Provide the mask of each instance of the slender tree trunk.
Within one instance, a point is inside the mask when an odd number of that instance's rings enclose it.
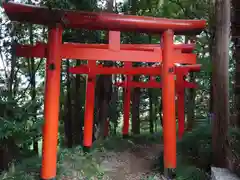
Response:
[[[98,119],[99,125],[99,130],[100,130],[99,134],[99,138],[102,139],[104,138],[105,131],[106,125],[107,120],[109,116],[109,103],[111,98],[112,90],[112,76],[110,75],[101,75],[99,78],[100,83],[101,81],[101,90],[100,96],[103,96],[101,97],[97,97],[101,99],[100,102],[99,121]],[[113,12],[114,0],[108,0],[106,1],[107,5],[107,12]],[[105,63],[104,61],[104,66],[113,66],[113,62],[106,61]],[[106,40],[108,41],[108,34],[107,32]]]
[[[149,105],[150,107],[149,112],[150,110],[149,115],[149,129],[150,133],[154,133],[154,123],[156,120],[156,113],[155,109],[156,111],[155,104],[156,100],[154,100],[155,96],[154,98],[154,89],[148,89],[149,99]],[[152,40],[152,36],[150,35],[148,35],[149,44],[151,44]],[[152,63],[149,63],[148,66],[152,66]],[[151,12],[151,9],[148,10]],[[149,80],[151,80],[151,75],[150,78]]]
[[[117,133],[118,122],[119,114],[119,113],[116,109],[117,113],[117,117],[114,121],[114,125],[113,134],[116,135]],[[118,87],[115,87],[115,90],[117,94],[117,98],[116,107],[117,109],[119,105],[119,100],[121,96],[120,92]],[[118,76],[115,76],[115,82],[117,82]],[[121,75],[120,77],[122,77]]]
[[[153,103],[153,108],[155,113],[154,126],[154,131],[157,132],[158,130],[158,126],[159,118],[160,118],[162,117],[157,118],[157,114],[161,115],[160,114],[160,110],[158,101],[155,101],[155,103]]]
[[[187,95],[188,95],[187,101],[188,99],[187,108],[187,130],[192,130],[192,129],[194,125],[195,119],[195,102],[196,90],[194,88],[190,88],[186,90],[188,91]],[[189,41],[191,42],[194,38],[194,43],[196,37],[191,37],[185,36],[185,44],[189,43]],[[189,73],[190,82],[194,82],[195,78],[194,73],[192,72]],[[185,79],[186,79],[186,77],[182,77]],[[186,101],[183,103],[186,104]],[[184,115],[184,119],[185,121],[185,117]],[[185,92],[184,94],[186,94]],[[185,109],[184,110],[185,112]]]
[[[216,20],[215,15],[216,17],[215,8],[215,0],[211,1],[210,0],[209,10],[210,14],[209,21],[209,25],[210,35],[211,35],[209,39],[209,55],[210,53],[212,68],[213,66],[213,62],[214,52],[216,47],[214,46],[216,45],[215,42],[216,27],[215,22]],[[210,123],[212,123],[213,117],[213,91],[212,74],[212,70],[209,74],[210,78],[209,85],[210,83],[210,87],[209,91],[210,93],[209,106],[209,117]]]
[[[111,76],[100,76],[98,82],[99,80],[98,84],[99,88],[98,88],[100,92],[98,92],[99,104],[99,121],[98,119],[99,125],[99,130],[100,130],[99,134],[99,138],[104,138],[104,135],[106,124],[105,124],[107,119],[109,115],[108,110],[112,92],[112,81]]]
[[[195,118],[195,110],[194,112],[195,106],[195,98],[196,92],[194,88],[189,88],[188,91],[188,97],[187,112],[187,130],[192,130],[193,126],[194,126]],[[193,72],[191,72],[190,75],[190,82],[194,82],[195,77],[194,76]]]
[[[213,132],[212,136],[213,136],[212,140],[213,146],[213,161],[215,166],[220,167],[226,167],[227,165],[226,157],[227,151],[227,135],[229,116],[229,90],[228,92],[229,84],[229,76],[228,72],[229,62],[229,53],[230,19],[230,0],[216,0],[216,28],[215,49],[213,59],[213,65],[214,63],[213,70],[212,78],[213,88]]]
[[[162,117],[163,108],[162,104],[163,104],[162,98],[161,96],[159,108],[159,112],[160,122],[163,129],[163,115]]]
[[[36,117],[37,112],[36,101],[36,81],[35,62],[34,58],[30,58],[28,61],[29,73],[31,89],[31,98],[33,106],[33,112],[32,112],[34,115],[33,120],[34,118],[34,124],[37,120],[37,115]],[[38,153],[38,136],[35,136],[33,142],[33,148],[37,155]],[[33,26],[31,25],[29,25],[29,36],[30,44],[33,45]]]
[[[140,120],[139,115],[141,114],[139,114],[140,98],[141,93],[140,88],[135,88],[132,95],[132,133],[135,134],[140,134]]]
[[[64,115],[65,115],[64,119],[64,123],[65,139],[65,143],[68,148],[71,148],[73,146],[72,133],[72,105],[71,100],[72,102],[71,93],[71,84],[70,75],[68,71],[67,71],[66,84],[67,91],[65,103],[65,109],[64,107],[65,112]],[[69,60],[66,61],[67,65],[67,69],[70,67],[70,63]]]
[[[81,111],[81,105],[80,101],[81,89],[80,91],[81,86],[80,79],[80,75],[78,74],[76,74],[75,83],[75,88],[74,95],[72,96],[74,103],[73,120],[72,126],[73,136],[73,144],[76,145],[80,145],[82,144],[83,136],[82,130],[83,126],[83,120],[81,116],[80,109]],[[78,66],[82,63],[79,61],[78,61],[76,62],[76,66]]]
[[[150,108],[149,111],[149,127],[150,127],[149,129],[150,133],[154,133],[154,115],[155,111],[154,113],[155,108],[153,100],[153,94],[152,89],[148,89],[149,99]]]
[[[115,87],[113,87],[112,96],[111,95],[110,105],[109,120],[108,124],[107,122],[106,125],[108,128],[108,130],[111,130],[110,125],[109,121],[110,123],[110,121],[114,123],[115,124],[119,123],[118,122],[118,113],[117,109],[118,103],[118,89],[115,85]],[[109,131],[108,134],[110,133]],[[114,79],[116,79],[115,77]]]
[[[132,100],[132,133],[135,134],[140,134],[140,113],[140,108],[139,110],[140,104],[140,98],[141,92],[140,88],[135,88],[133,89]],[[133,0],[132,0],[128,2],[130,2],[131,12],[130,12],[132,15],[136,15],[137,11],[137,1]],[[134,32],[131,38],[131,43],[136,43],[137,41],[136,36],[137,38],[137,34],[135,33]],[[140,76],[134,76],[133,79],[133,81],[139,81]],[[141,65],[139,63],[135,63],[136,67],[137,66]]]

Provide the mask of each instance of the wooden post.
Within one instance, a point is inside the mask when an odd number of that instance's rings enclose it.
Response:
[[[42,161],[41,176],[42,180],[55,180],[56,178],[57,149],[58,139],[58,128],[59,108],[60,86],[61,59],[60,53],[61,49],[62,39],[62,28],[57,25],[49,29],[48,40],[48,47],[46,67],[46,75],[45,90],[44,113],[43,141],[43,148]]]

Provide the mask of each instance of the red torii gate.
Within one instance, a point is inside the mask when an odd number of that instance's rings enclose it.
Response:
[[[181,139],[184,133],[185,129],[185,108],[184,97],[185,91],[184,93],[185,88],[197,88],[197,84],[193,82],[189,82],[185,80],[184,81],[184,76],[188,74],[187,70],[190,72],[196,71],[200,71],[200,67],[201,66],[198,65],[194,66],[188,66],[177,68],[176,69],[176,91],[177,97],[178,127],[178,135],[179,139]],[[133,88],[137,88],[135,87],[142,88],[162,88],[162,84],[161,82],[157,82],[155,81],[153,76],[151,76],[149,81],[147,82],[140,82],[130,81],[131,77],[127,76],[125,82],[118,82],[113,84],[117,86],[125,88],[124,89],[124,117],[123,132],[122,130],[123,136],[128,136],[129,130],[129,126],[130,98],[130,94],[131,96],[130,89]]]
[[[61,59],[65,58],[89,60],[89,62],[97,60],[125,61],[136,62],[162,62],[163,106],[164,142],[164,165],[166,169],[176,168],[176,140],[175,101],[175,96],[174,63],[189,64],[196,64],[196,55],[190,53],[179,52],[175,47],[173,40],[174,33],[182,35],[189,34],[196,34],[201,32],[206,25],[205,20],[183,20],[135,16],[130,16],[107,13],[103,13],[71,11],[45,8],[9,2],[3,3],[3,7],[10,20],[19,22],[44,25],[49,27],[48,43],[42,55],[47,56],[46,69],[45,98],[44,107],[43,153],[42,160],[41,178],[44,180],[52,180],[56,179],[57,144],[58,134],[58,119],[59,107],[60,85]],[[106,49],[98,47],[83,47],[78,44],[62,44],[62,36],[63,28],[83,28],[95,30],[120,31],[136,31],[148,33],[162,34],[162,42],[163,46],[160,48],[151,48],[151,51],[146,51],[139,48],[118,48],[123,45],[117,45],[110,42]],[[40,57],[33,53],[21,55],[28,57]],[[35,47],[38,53],[41,48]]]
[[[87,86],[86,91],[86,98],[84,124],[84,146],[91,147],[92,143],[92,126],[93,122],[94,100],[94,93],[96,81],[96,75],[101,74],[107,75],[108,74],[123,74],[127,75],[125,82],[115,83],[114,85],[126,88],[125,89],[124,98],[124,113],[123,136],[127,136],[129,132],[129,123],[130,101],[130,87],[151,88],[162,88],[162,83],[151,80],[148,82],[137,82],[131,81],[131,75],[149,75],[154,76],[161,75],[161,66],[151,67],[131,67],[131,63],[125,62],[123,68],[115,67],[104,67],[101,65],[96,65],[96,63],[69,68],[69,73],[80,74],[88,74]],[[180,140],[184,132],[184,121],[185,117],[184,112],[184,88],[196,88],[196,84],[192,82],[188,82],[184,80],[184,76],[185,76],[191,71],[200,71],[200,65],[187,65],[183,66],[175,66],[176,78],[176,88],[178,100],[177,102],[178,110],[178,120],[179,124],[178,135]]]

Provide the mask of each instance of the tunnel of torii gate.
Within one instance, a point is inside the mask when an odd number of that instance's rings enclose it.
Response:
[[[130,105],[130,89],[138,87],[139,88],[162,88],[162,83],[154,81],[154,76],[161,75],[161,66],[151,67],[132,67],[132,62],[125,62],[123,67],[119,68],[113,67],[104,67],[101,65],[96,65],[96,62],[92,61],[94,63],[87,65],[83,65],[75,67],[70,68],[68,72],[75,74],[88,74],[86,93],[86,98],[84,127],[84,142],[83,142],[85,146],[91,146],[92,142],[92,126],[93,122],[94,100],[95,95],[94,91],[96,83],[96,75],[101,74],[107,75],[108,74],[126,74],[125,82],[118,82],[114,83],[115,86],[124,87],[124,117],[122,133],[124,137],[128,137],[129,131]],[[184,134],[185,114],[185,107],[184,100],[185,88],[195,88],[197,87],[196,83],[191,82],[187,82],[184,78],[189,72],[195,72],[200,71],[200,65],[196,64],[196,65],[175,66],[176,82],[177,105],[178,119],[178,136],[180,140]],[[132,81],[132,75],[150,75],[150,81],[146,82],[137,82]],[[105,136],[107,136],[108,132],[108,120],[106,123]],[[184,46],[181,47],[185,48]]]
[[[185,88],[197,88],[197,84],[192,82],[188,82],[183,78],[187,75],[188,71],[191,72],[196,71],[200,71],[200,66],[188,67],[184,66],[186,67],[176,68],[176,84],[177,104],[178,124],[178,138],[181,139],[184,133],[185,129],[185,97],[184,99],[185,92]],[[130,109],[130,104],[131,88],[162,88],[162,83],[160,82],[156,82],[155,78],[154,76],[150,76],[150,80],[147,82],[136,82],[132,81],[132,77],[128,75],[125,80],[125,82],[120,82],[114,83],[114,85],[125,88],[124,89],[124,122],[122,131],[123,135],[124,136],[128,136],[129,130]]]
[[[58,139],[59,102],[60,90],[61,59],[75,59],[88,60],[89,64],[93,64],[93,61],[113,61],[136,62],[153,62],[162,64],[158,70],[161,71],[162,85],[163,111],[163,132],[164,154],[164,166],[167,170],[176,168],[176,126],[175,103],[175,64],[178,63],[184,65],[192,65],[196,64],[196,55],[192,53],[179,50],[178,45],[174,45],[174,35],[195,35],[200,33],[206,27],[206,20],[195,20],[171,19],[141,16],[120,15],[118,14],[76,11],[52,9],[11,2],[4,2],[3,7],[10,20],[25,23],[44,25],[49,28],[48,35],[48,42],[46,45],[40,43],[35,46],[24,46],[18,45],[18,49],[25,49],[22,54],[18,52],[17,56],[32,57],[46,57],[45,97],[44,102],[44,117],[43,140],[42,166],[41,169],[41,179],[46,180],[56,180],[57,145]],[[101,30],[109,31],[110,38],[112,31],[131,32],[139,32],[151,34],[159,34],[161,41],[161,45],[124,45],[119,43],[112,38],[109,39],[109,44],[89,44],[67,43],[62,42],[62,34],[64,28],[78,29]],[[90,79],[92,74],[89,74]]]

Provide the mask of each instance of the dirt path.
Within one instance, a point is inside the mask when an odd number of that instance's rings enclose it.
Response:
[[[154,169],[154,164],[156,164],[159,154],[162,150],[163,148],[161,144],[153,144],[149,145],[136,145],[133,147],[123,152],[110,152],[100,158],[102,159],[100,166],[104,171],[106,175],[105,175],[104,179],[115,180],[151,180],[162,180],[161,175],[158,173],[153,171]]]

